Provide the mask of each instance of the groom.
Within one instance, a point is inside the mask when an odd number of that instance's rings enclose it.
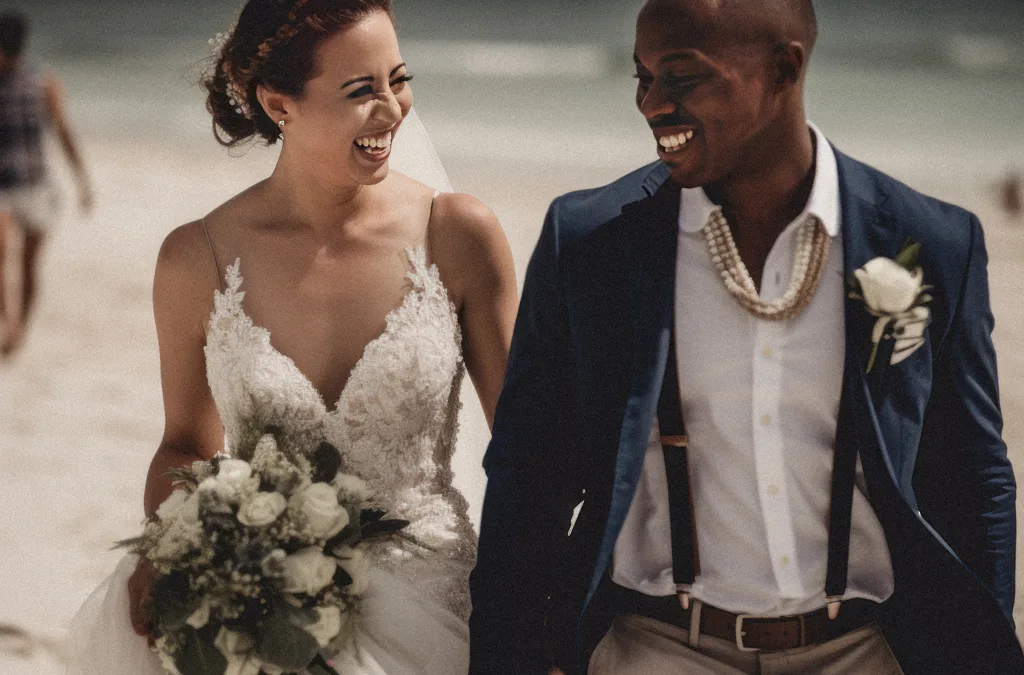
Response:
[[[1003,443],[983,237],[975,215],[926,197],[835,150],[805,118],[802,91],[817,28],[810,0],[650,0],[639,16],[636,41],[637,105],[653,131],[661,160],[600,189],[566,195],[552,204],[527,276],[508,372],[485,462],[488,475],[477,566],[472,577],[471,674],[577,674],[816,673],[1024,673],[1024,659],[1013,631],[1015,482]]]

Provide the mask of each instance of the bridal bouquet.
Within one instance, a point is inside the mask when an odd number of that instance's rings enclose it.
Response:
[[[173,472],[176,489],[147,523],[143,535],[119,544],[151,561],[159,575],[151,590],[155,648],[166,671],[175,675],[279,675],[285,673],[337,675],[328,656],[349,648],[361,596],[368,583],[369,565],[364,542],[393,535],[409,524],[405,521],[384,519],[384,512],[363,507],[369,497],[365,484],[356,477],[339,473],[340,456],[334,447],[324,442],[312,453],[297,457],[281,451],[273,434],[265,434],[246,460],[219,458]]]

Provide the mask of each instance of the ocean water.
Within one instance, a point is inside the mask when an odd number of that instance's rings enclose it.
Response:
[[[603,0],[595,2],[395,0],[403,51],[414,73],[418,109],[431,130],[443,158],[554,164],[566,167],[624,169],[655,159],[650,135],[633,105],[633,83],[630,77],[633,22],[639,1]],[[817,3],[821,36],[812,64],[807,96],[809,115],[843,149],[924,188],[968,181],[983,183],[1024,162],[1024,4],[1018,0],[935,0],[931,1],[835,0]],[[21,0],[20,6],[37,24],[31,54],[50,65],[65,77],[75,120],[90,135],[148,140],[155,143],[209,140],[209,123],[197,83],[209,53],[208,39],[231,21],[242,4],[236,1]]]

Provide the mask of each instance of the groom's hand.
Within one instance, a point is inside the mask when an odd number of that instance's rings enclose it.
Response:
[[[563,671],[562,671],[557,667],[552,667],[549,671],[548,675],[564,675]]]
[[[130,617],[133,629],[140,636],[149,637],[152,643],[151,601],[150,593],[154,580],[157,574],[151,562],[143,556],[128,582]]]

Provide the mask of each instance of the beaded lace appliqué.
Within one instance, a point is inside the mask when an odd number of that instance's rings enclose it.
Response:
[[[464,373],[460,326],[454,307],[434,265],[428,266],[423,246],[408,250],[410,290],[399,306],[387,316],[385,332],[367,344],[333,410],[329,410],[318,391],[292,360],[272,347],[269,330],[255,325],[244,310],[240,260],[226,270],[224,291],[216,291],[205,348],[209,384],[225,429],[228,448],[246,448],[252,428],[275,426],[298,447],[310,447],[310,441],[327,440],[341,451],[345,470],[363,477],[374,491],[374,500],[397,516],[412,521],[407,533],[430,546],[434,554],[406,547],[379,552],[397,573],[408,578],[461,616],[468,614],[466,575],[475,552],[475,540],[465,499],[452,485],[451,460],[456,438],[460,388]]]

